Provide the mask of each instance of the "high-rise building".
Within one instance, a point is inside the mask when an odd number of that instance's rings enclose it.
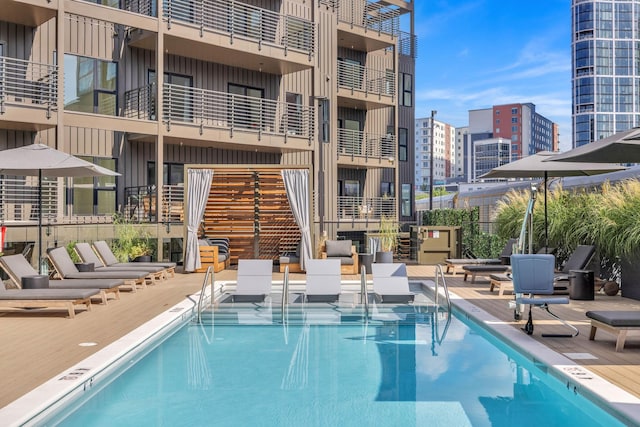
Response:
[[[455,128],[448,124],[434,119],[433,122],[433,138],[434,142],[433,151],[433,171],[434,185],[442,185],[455,174],[455,164],[456,160],[455,153],[456,149],[455,138]],[[431,131],[432,121],[430,117],[416,119],[415,138],[415,190],[426,191],[430,190],[431,166]]]
[[[572,88],[573,92],[572,127],[572,144],[574,148],[603,138],[615,133],[640,125],[640,42],[640,0],[608,0],[604,1],[580,0],[572,0]]]
[[[240,0],[87,1],[3,0],[0,16],[0,150],[39,142],[87,159],[121,173],[120,177],[59,179],[45,182],[45,223],[53,226],[48,244],[96,238],[76,233],[104,228],[99,234],[112,232],[111,219],[115,210],[140,223],[157,239],[160,258],[169,258],[166,241],[182,239],[187,168],[204,165],[215,170],[202,229],[209,235],[229,236],[236,257],[278,258],[278,254],[294,250],[300,236],[288,206],[280,169],[308,169],[310,189],[310,226],[314,236],[344,237],[362,242],[367,231],[376,231],[383,215],[414,222],[414,127],[416,38],[414,34],[413,1],[351,0]],[[7,239],[9,245],[24,239],[34,229],[33,200],[19,200],[3,191],[0,195],[0,223],[11,224]],[[0,177],[25,194],[33,194],[34,184],[31,178]],[[89,224],[93,225],[65,231],[64,224]]]
[[[531,103],[515,103],[495,106],[490,108],[470,110],[469,117],[468,134],[459,136],[459,145],[464,143],[463,156],[463,173],[458,175],[466,178],[468,183],[492,168],[521,158],[542,151],[557,151],[559,144],[558,126],[549,119],[536,112],[536,106]],[[497,157],[493,161],[489,158],[493,152]],[[482,159],[475,156],[478,152],[482,153]],[[476,149],[476,145],[483,145],[483,147]],[[504,149],[507,142],[510,146]]]

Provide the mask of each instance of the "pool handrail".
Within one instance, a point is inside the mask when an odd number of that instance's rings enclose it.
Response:
[[[437,264],[436,267],[435,278],[434,301],[437,307],[439,304],[439,279],[442,278],[442,285],[445,293],[447,308],[447,310],[450,314],[451,310],[451,304],[450,297],[444,274],[443,269],[441,264]]]
[[[199,325],[202,321],[201,315],[202,311],[202,304],[204,297],[205,291],[207,284],[207,280],[208,278],[211,286],[211,294],[213,295],[214,290],[213,287],[214,282],[213,278],[215,273],[214,274],[213,266],[209,266],[206,271],[204,278],[198,302],[197,309],[197,322]]]
[[[283,324],[286,323],[286,316],[285,312],[288,305],[289,295],[289,268],[288,264],[285,268],[283,281],[282,294],[281,319]]]
[[[363,265],[361,268],[361,302],[364,306],[365,314],[365,318],[369,319],[368,318],[369,311],[368,300],[367,284],[366,271],[366,267]]]

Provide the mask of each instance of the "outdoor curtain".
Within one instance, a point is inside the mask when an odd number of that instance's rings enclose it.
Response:
[[[184,261],[184,270],[187,272],[192,272],[201,267],[201,263],[198,245],[198,232],[204,213],[210,190],[213,173],[213,169],[188,169],[188,178],[187,201],[186,208],[187,228]]]
[[[312,259],[312,246],[310,230],[309,185],[309,172],[305,169],[288,169],[281,171],[289,203],[295,219],[301,233],[300,258],[300,265],[301,269],[305,270],[305,259]]]

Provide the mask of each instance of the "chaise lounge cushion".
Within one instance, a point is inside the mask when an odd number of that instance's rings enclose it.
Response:
[[[586,312],[586,316],[590,318],[612,326],[621,327],[635,327],[640,326],[640,311],[601,311],[590,311]]]

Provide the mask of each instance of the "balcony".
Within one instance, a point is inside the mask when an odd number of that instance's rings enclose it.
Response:
[[[338,45],[344,47],[365,52],[369,52],[394,46],[399,32],[400,25],[399,18],[402,13],[401,9],[394,5],[389,5],[376,2],[345,0],[338,0]]]
[[[191,138],[195,140],[215,141],[223,143],[270,146],[276,150],[287,149],[309,149],[314,133],[314,110],[309,107],[297,104],[170,84],[164,84],[163,89],[164,110],[162,117],[169,138],[174,135],[178,138]],[[155,121],[156,113],[155,95],[151,85],[126,92],[124,116]],[[242,134],[243,138],[237,138],[237,134]]]
[[[57,110],[57,67],[53,65],[43,64],[7,57],[0,57],[0,128],[20,130],[38,130],[53,127],[56,123],[56,117],[51,113]]]
[[[339,105],[350,108],[357,108],[362,110],[366,110],[391,106],[395,105],[396,83],[396,74],[392,71],[388,70],[384,71],[364,67],[358,64],[350,63],[339,59],[337,66],[338,77],[337,82]]]
[[[396,149],[395,136],[391,134],[382,135],[344,129],[338,129],[338,148],[339,162],[342,164],[355,164],[362,166],[393,167],[396,155]]]
[[[338,196],[338,220],[360,221],[379,220],[383,217],[395,217],[396,209],[396,200],[392,197],[368,197]]]
[[[0,19],[2,21],[11,22],[31,27],[36,27],[48,21],[57,15],[58,0],[10,0],[2,2],[2,13]]]
[[[247,69],[279,75],[311,68],[315,51],[315,28],[312,22],[304,19],[279,13],[240,2],[230,2],[219,0],[206,0],[199,2],[188,0],[164,0],[163,19],[166,23],[165,48],[168,53],[208,61],[215,57],[217,63]],[[150,50],[155,50],[155,33],[146,31],[130,31],[130,45]]]

